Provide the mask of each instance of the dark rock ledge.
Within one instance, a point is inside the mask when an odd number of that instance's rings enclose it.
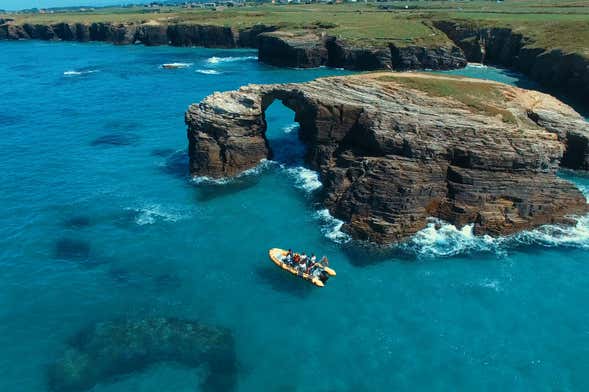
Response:
[[[186,114],[191,172],[194,176],[222,177],[235,175],[258,164],[260,160],[272,155],[265,137],[266,124],[264,110],[277,98],[296,113],[295,119],[300,123],[300,137],[308,146],[307,162],[319,172],[323,185],[323,202],[333,215],[345,221],[344,229],[355,238],[385,244],[403,240],[424,227],[429,216],[439,217],[459,226],[474,222],[476,234],[504,235],[548,223],[570,223],[568,216],[587,212],[588,206],[584,197],[574,185],[556,176],[559,164],[574,169],[589,169],[589,125],[575,111],[549,95],[492,82],[430,75],[383,73],[320,79],[302,84],[249,85],[234,91],[215,93],[189,108]],[[476,83],[479,89],[488,87],[503,97],[494,105],[478,110],[458,99],[428,94],[410,87],[399,78],[419,78],[447,83]]]

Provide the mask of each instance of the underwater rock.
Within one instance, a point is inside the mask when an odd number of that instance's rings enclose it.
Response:
[[[91,146],[98,146],[102,145],[107,146],[125,146],[137,144],[139,140],[138,136],[133,134],[119,133],[111,133],[97,138],[91,142]]]
[[[74,216],[70,218],[65,220],[63,223],[64,226],[70,228],[81,228],[90,226],[92,223],[92,221],[90,217],[82,215],[78,215],[80,216]]]
[[[121,320],[101,322],[81,331],[69,341],[65,352],[48,368],[48,386],[51,391],[72,392],[89,390],[98,384],[112,382],[118,377],[141,371],[158,362],[173,362],[191,368],[207,366],[208,372],[200,387],[205,391],[231,391],[235,389],[237,370],[233,336],[229,330],[223,328],[208,326],[195,321],[166,318],[152,318],[141,320]]]
[[[88,259],[90,252],[91,247],[89,243],[85,241],[76,239],[68,238],[62,238],[55,243],[55,250],[54,254],[55,258],[62,259],[73,260],[78,261]]]
[[[307,83],[268,85],[248,85],[237,90],[213,94],[189,108],[185,119],[188,126],[190,169],[192,175],[219,178],[238,175],[272,156],[265,135],[266,127],[265,110],[276,98],[295,112],[295,120],[300,124],[299,137],[307,145],[306,162],[319,173],[323,186],[323,203],[333,216],[345,222],[342,229],[357,239],[384,244],[402,241],[425,227],[429,216],[441,218],[459,227],[472,223],[476,234],[505,235],[549,223],[570,224],[569,215],[585,213],[588,209],[585,197],[574,185],[556,175],[560,165],[575,168],[589,167],[589,126],[579,114],[555,98],[543,93],[521,89],[496,82],[428,74],[402,73],[381,73],[318,79]]]

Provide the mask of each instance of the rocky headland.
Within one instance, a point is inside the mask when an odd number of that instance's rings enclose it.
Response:
[[[357,239],[386,244],[402,241],[424,227],[429,216],[438,217],[460,226],[473,223],[477,234],[505,235],[547,223],[570,223],[569,215],[586,213],[589,208],[585,198],[575,186],[555,175],[560,166],[589,170],[589,126],[578,113],[551,96],[494,82],[452,77],[420,74],[376,73],[356,76],[325,78],[301,84],[248,85],[235,91],[212,94],[186,112],[191,173],[195,176],[223,177],[236,175],[273,155],[265,136],[266,124],[264,111],[276,98],[295,112],[295,119],[300,125],[299,137],[308,147],[305,159],[310,166],[319,172],[323,184],[322,201],[334,216],[345,221],[344,230]]]

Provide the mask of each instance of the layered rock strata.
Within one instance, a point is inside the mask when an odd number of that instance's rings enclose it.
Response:
[[[401,241],[424,227],[429,216],[439,217],[459,226],[472,223],[477,234],[502,235],[548,223],[567,223],[569,215],[584,213],[589,209],[585,199],[576,186],[556,176],[560,164],[575,168],[589,168],[589,126],[580,115],[551,96],[496,83],[470,79],[414,74],[370,74],[345,77],[325,78],[302,84],[248,85],[238,90],[212,94],[186,112],[191,173],[196,176],[222,177],[235,175],[258,164],[261,159],[271,157],[272,152],[265,137],[266,123],[264,111],[277,98],[295,112],[295,119],[300,125],[299,136],[308,147],[306,161],[319,172],[323,185],[323,202],[333,215],[345,221],[344,229],[355,238],[384,244]],[[431,86],[444,85],[443,91],[468,91],[470,86],[481,94],[487,92],[495,100],[472,101],[470,94],[456,97],[411,86]]]

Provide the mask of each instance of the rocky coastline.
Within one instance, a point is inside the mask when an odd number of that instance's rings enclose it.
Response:
[[[575,100],[583,110],[589,110],[589,58],[578,53],[566,53],[559,49],[548,50],[535,44],[532,39],[509,28],[480,26],[471,23],[447,21],[436,21],[434,26],[444,32],[462,51],[469,62],[475,62],[499,66],[515,70],[524,74],[550,91]]]
[[[476,234],[505,235],[549,223],[571,223],[569,215],[586,213],[589,207],[584,197],[574,185],[558,177],[556,173],[561,165],[573,169],[589,169],[589,126],[577,112],[549,95],[485,81],[410,73],[400,74],[381,73],[320,79],[307,83],[275,85],[249,85],[235,91],[215,93],[189,108],[186,114],[188,129],[190,169],[194,176],[222,177],[235,175],[258,164],[260,160],[271,157],[271,149],[265,137],[266,123],[264,111],[276,98],[295,112],[295,119],[300,125],[299,136],[308,148],[306,162],[319,173],[323,184],[322,204],[336,217],[346,222],[343,229],[357,239],[387,245],[404,240],[424,227],[431,216],[441,218],[459,226],[472,223]],[[470,96],[459,98],[434,94],[411,86],[417,83],[446,83],[457,91],[476,90],[490,97],[482,102],[472,102]]]
[[[439,20],[432,22],[432,28],[449,38],[445,44],[433,45],[402,45],[386,40],[381,44],[351,42],[329,34],[329,29],[322,31],[317,30],[283,31],[279,26],[259,24],[250,27],[238,28],[224,26],[158,22],[150,21],[143,23],[90,23],[18,24],[11,20],[0,19],[0,40],[16,40],[31,39],[87,42],[91,41],[110,42],[117,45],[140,44],[148,45],[197,46],[213,48],[258,48],[259,60],[265,63],[283,67],[304,68],[326,66],[362,71],[373,70],[439,70],[463,68],[469,61],[501,66],[522,72],[546,88],[576,100],[583,110],[589,110],[589,59],[577,53],[566,53],[560,50],[548,50],[537,45],[529,37],[505,27],[486,27],[471,23]]]

